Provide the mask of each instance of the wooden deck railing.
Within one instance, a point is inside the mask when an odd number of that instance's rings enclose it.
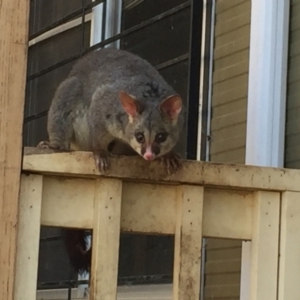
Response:
[[[175,235],[174,261],[173,300],[198,300],[200,291],[200,281],[201,245],[202,237],[224,238],[246,240],[252,240],[251,283],[251,300],[300,300],[300,171],[292,170],[186,161],[183,165],[183,169],[174,175],[168,176],[157,162],[148,163],[139,158],[122,157],[113,159],[111,170],[106,176],[101,176],[95,168],[94,161],[91,153],[83,152],[47,154],[38,154],[36,149],[25,149],[21,182],[16,278],[15,291],[15,300],[36,299],[36,289],[40,225],[83,228],[93,229],[91,285],[91,299],[108,300],[116,300],[119,245],[120,231],[150,234]]]

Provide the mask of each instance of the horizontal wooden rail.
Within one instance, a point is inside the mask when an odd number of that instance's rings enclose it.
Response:
[[[231,188],[255,190],[290,191],[300,191],[300,172],[297,170],[263,167],[200,162],[196,161],[184,161],[182,170],[174,174],[169,176],[161,165],[157,162],[148,162],[139,157],[119,157],[111,159],[111,169],[104,177],[116,178],[138,182],[145,181],[149,183],[154,182],[174,184],[190,184]],[[32,173],[66,176],[87,177],[92,178],[99,177],[100,173],[95,167],[95,165],[92,153],[88,152],[54,153],[49,153],[49,151],[42,151],[35,148],[25,148],[23,163],[23,170],[27,172]]]
[[[122,192],[121,221],[121,229],[125,232],[153,233],[170,235],[175,234],[176,222],[176,187],[169,185],[164,185],[127,182],[123,182]],[[52,177],[45,176],[43,184],[43,199],[41,221],[42,225],[52,226],[81,228],[92,229],[94,222],[94,197],[97,181],[88,179]],[[246,191],[240,191],[221,189],[206,188],[204,192],[204,206],[205,214],[203,217],[203,236],[208,237],[237,239],[250,240],[252,235],[252,217],[253,193]],[[217,218],[218,222],[211,222]],[[80,212],[80,218],[78,218],[78,212]]]

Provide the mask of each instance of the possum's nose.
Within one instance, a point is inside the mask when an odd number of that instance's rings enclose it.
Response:
[[[143,159],[149,160],[153,160],[154,158],[154,157],[153,153],[148,153],[146,152],[143,157],[145,158]]]
[[[147,146],[146,150],[143,156],[145,160],[152,160],[156,157],[155,156],[152,151],[151,146]]]

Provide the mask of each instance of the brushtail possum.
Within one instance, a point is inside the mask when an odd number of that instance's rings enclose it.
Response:
[[[138,154],[148,161],[159,159],[163,162],[169,172],[177,170],[180,166],[180,157],[172,150],[178,141],[184,120],[182,99],[149,62],[137,56],[126,51],[109,48],[88,53],[76,63],[66,79],[60,84],[53,98],[49,111],[47,128],[49,136],[49,142],[41,142],[38,147],[51,148],[57,151],[67,151],[71,150],[92,151],[99,171],[105,172],[109,167],[109,153],[126,154],[130,150]]]

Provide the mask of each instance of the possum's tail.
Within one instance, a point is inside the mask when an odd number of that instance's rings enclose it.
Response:
[[[71,265],[72,265],[76,272],[81,273],[90,271],[91,261],[91,248],[88,247],[87,236],[86,231],[79,229],[63,229],[62,231],[66,249],[66,251],[70,260]]]

